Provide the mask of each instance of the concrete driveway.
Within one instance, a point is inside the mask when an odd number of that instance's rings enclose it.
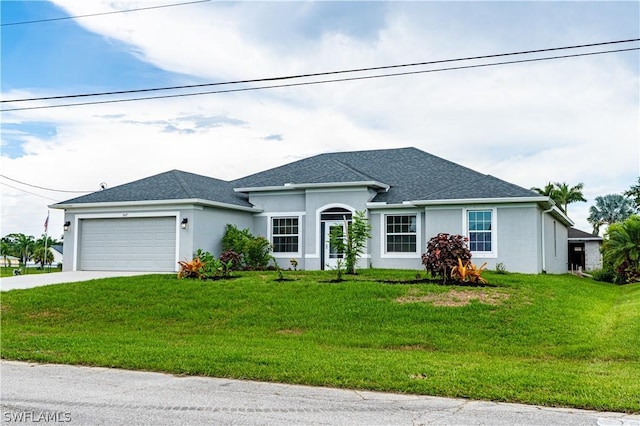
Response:
[[[640,426],[640,416],[613,413],[445,398],[326,388],[203,377],[178,377],[166,374],[101,368],[0,361],[0,392],[2,422],[41,423],[45,420],[84,425],[187,425],[195,424],[240,425],[490,425]]]
[[[84,281],[103,278],[143,275],[151,274],[154,272],[106,271],[75,271],[73,272],[60,272],[41,274],[23,275],[0,278],[0,291],[5,291],[17,289],[26,289],[41,286],[64,283]]]

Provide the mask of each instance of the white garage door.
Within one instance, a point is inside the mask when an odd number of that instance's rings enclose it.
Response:
[[[176,217],[153,217],[146,218],[80,219],[79,258],[79,270],[148,271],[176,271]]]

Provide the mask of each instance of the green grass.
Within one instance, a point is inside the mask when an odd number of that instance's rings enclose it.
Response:
[[[276,282],[276,272],[244,273],[232,280],[209,282],[178,280],[171,274],[108,279],[2,292],[2,359],[90,365],[170,372],[177,374],[214,376],[503,401],[640,413],[640,284],[616,286],[565,275],[485,274],[496,287],[475,288],[426,284],[383,284],[375,280],[415,278],[416,271],[363,270],[354,280],[337,284],[327,283],[334,275],[321,272],[284,272],[293,281]],[[494,294],[494,305],[473,300],[465,306],[439,306],[422,299],[431,298],[453,304],[451,291]]]
[[[36,267],[32,267],[26,268],[14,266],[15,267],[0,267],[0,277],[8,277],[13,276],[13,271],[16,269],[20,269],[23,274],[29,274],[27,275],[38,274],[49,273],[60,272],[60,269],[56,267],[50,267],[48,266],[43,269],[39,269]]]

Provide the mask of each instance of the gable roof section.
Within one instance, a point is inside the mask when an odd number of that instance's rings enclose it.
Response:
[[[199,199],[244,207],[252,207],[246,198],[240,194],[235,193],[231,184],[222,180],[176,170],[170,171],[125,184],[72,199],[58,204],[58,206],[70,204],[106,203],[146,201],[185,200]]]
[[[375,181],[391,186],[388,191],[379,193],[372,201],[396,204],[405,201],[432,200],[516,198],[529,197],[539,200],[540,194],[487,175],[482,174],[460,165],[414,148],[400,148],[377,150],[329,153],[321,154],[248,176],[231,182],[235,188],[284,186],[286,184],[305,184],[331,182],[340,183]]]

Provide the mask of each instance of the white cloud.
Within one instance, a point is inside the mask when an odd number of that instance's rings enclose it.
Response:
[[[21,122],[36,121],[55,124],[58,133],[46,140],[33,135],[24,140],[25,157],[1,159],[4,174],[48,187],[97,189],[101,181],[113,186],[173,168],[229,180],[321,152],[413,146],[525,187],[542,186],[548,181],[584,182],[586,198],[626,190],[640,172],[637,52],[619,56],[608,55],[351,82],[160,100],[5,113],[2,121]],[[321,31],[322,23],[316,22],[313,30],[301,28],[295,18],[310,23],[323,5],[295,3],[212,3],[78,20],[86,28],[123,44],[141,59],[167,71],[182,73],[175,80],[219,81],[402,63],[510,51],[519,40],[503,40],[504,30],[477,31],[479,23],[467,16],[446,17],[446,10],[419,3],[384,4],[374,27],[361,35],[339,30],[349,19]],[[3,233],[20,231],[34,220],[10,215],[14,211],[45,212],[47,200],[24,197],[19,192],[3,186]],[[592,40],[588,28],[577,22],[567,22],[566,28],[535,28],[535,40],[551,40],[559,46]],[[54,1],[74,15],[113,10],[120,3],[58,0]],[[589,230],[586,219],[589,202],[568,207],[578,227]],[[495,3],[490,7],[504,8],[505,20],[515,5]],[[521,41],[524,49],[534,47],[529,39]],[[288,7],[290,19],[280,19]],[[613,29],[609,39],[619,38]],[[519,16],[521,27],[528,24]]]

